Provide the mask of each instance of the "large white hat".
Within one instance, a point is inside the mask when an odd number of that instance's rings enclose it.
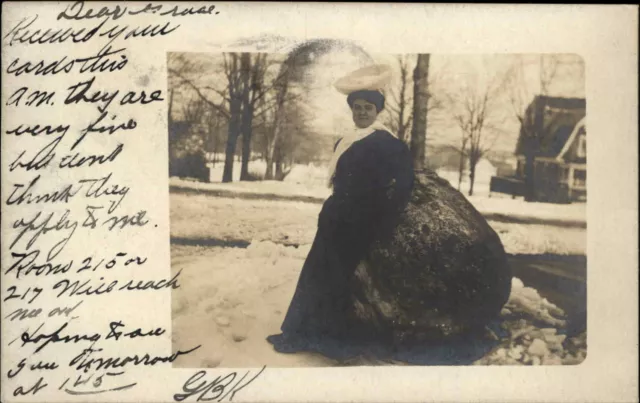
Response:
[[[334,85],[337,90],[343,94],[348,95],[356,91],[365,90],[374,90],[381,91],[391,79],[391,66],[378,64],[365,67],[352,72],[336,81]]]

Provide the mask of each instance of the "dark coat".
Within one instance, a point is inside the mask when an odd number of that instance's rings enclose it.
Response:
[[[325,202],[319,216],[317,233],[300,275],[295,293],[281,328],[284,336],[269,338],[278,348],[282,343],[282,337],[300,342],[304,341],[332,339],[336,340],[353,339],[367,334],[366,324],[356,318],[352,301],[354,272],[359,262],[365,257],[372,242],[390,235],[391,230],[410,198],[414,177],[411,157],[407,146],[388,132],[378,130],[351,145],[338,160],[333,181],[333,193]]]

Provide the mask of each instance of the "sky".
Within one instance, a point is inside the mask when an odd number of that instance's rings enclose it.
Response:
[[[554,60],[560,60],[554,77],[547,90],[547,95],[573,97],[584,97],[584,65],[579,57],[572,55],[509,54],[479,55],[468,54],[462,55],[431,54],[429,78],[432,92],[437,99],[443,100],[442,107],[431,112],[428,116],[427,145],[457,145],[462,134],[452,117],[457,108],[446,101],[449,95],[462,93],[470,88],[483,89],[489,84],[501,83],[509,70],[515,65],[521,68],[522,80],[519,86],[527,103],[540,91],[540,63],[550,66]],[[397,55],[385,54],[375,54],[369,59],[348,49],[337,49],[321,56],[311,56],[312,64],[306,75],[308,96],[304,100],[306,110],[311,112],[310,129],[319,134],[338,138],[341,134],[353,128],[350,111],[345,97],[332,86],[336,80],[354,70],[372,63],[388,64],[392,67],[393,77],[387,88],[399,88],[399,72]],[[492,150],[503,153],[512,153],[515,148],[519,130],[519,124],[506,89],[494,97],[493,122],[500,130]],[[211,86],[224,86],[224,76],[214,72],[197,80]],[[209,70],[221,65],[219,54],[190,56],[209,61]],[[414,65],[415,55],[411,55],[412,60],[410,70]]]
[[[444,99],[446,94],[457,94],[470,86],[482,89],[491,83],[499,83],[514,64],[522,61],[523,81],[522,86],[527,99],[532,99],[535,94],[540,93],[540,55],[448,55],[432,54],[430,61],[430,82],[435,96]],[[315,115],[314,126],[319,133],[334,134],[353,126],[345,97],[332,87],[335,80],[350,72],[370,63],[358,59],[347,51],[337,51],[320,58],[313,69],[314,89],[310,102]],[[584,97],[583,66],[580,59],[571,55],[564,55],[555,59],[561,61],[547,91],[547,95],[573,97]],[[495,121],[501,128],[501,133],[494,147],[497,151],[512,152],[515,148],[519,127],[512,104],[506,90],[496,96]],[[452,106],[444,104],[441,109],[431,112],[427,137],[427,142],[433,145],[448,144],[456,144],[460,136],[460,130],[452,119]],[[396,55],[373,55],[375,62],[390,65],[395,73],[390,86],[399,87],[399,70]],[[543,56],[542,60],[549,60],[550,56]],[[550,62],[546,61],[548,67]]]

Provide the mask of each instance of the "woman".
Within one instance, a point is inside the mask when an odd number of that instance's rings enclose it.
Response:
[[[300,275],[295,293],[281,328],[282,334],[267,337],[279,352],[314,351],[333,358],[344,359],[363,354],[390,355],[404,347],[455,332],[483,326],[489,318],[497,314],[508,296],[510,278],[499,239],[473,207],[458,193],[432,173],[415,175],[409,148],[376,120],[384,106],[384,95],[378,90],[389,77],[390,71],[387,66],[372,66],[357,71],[338,81],[335,86],[346,95],[356,129],[338,142],[330,165],[329,179],[334,192],[325,202],[319,216],[317,233]],[[461,214],[441,215],[442,211],[462,206]],[[458,232],[477,234],[471,240],[456,238]],[[429,195],[436,189],[444,189],[435,204]],[[497,282],[500,294],[496,299],[486,295],[495,291]],[[448,239],[444,243],[439,235],[433,236],[435,228]],[[447,222],[461,229],[445,229]],[[451,246],[460,250],[452,253]],[[471,219],[472,225],[462,221]]]

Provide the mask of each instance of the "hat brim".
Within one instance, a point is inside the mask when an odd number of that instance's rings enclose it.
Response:
[[[341,78],[334,83],[334,87],[340,92],[347,95],[356,91],[365,90],[374,90],[381,91],[391,79],[391,68],[387,65],[374,65],[359,69]]]

